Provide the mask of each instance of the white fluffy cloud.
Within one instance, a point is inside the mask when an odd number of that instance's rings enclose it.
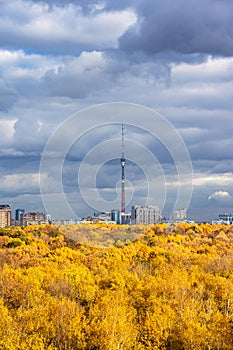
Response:
[[[37,49],[44,49],[62,52],[67,50],[76,51],[75,45],[80,45],[87,48],[95,47],[99,48],[116,47],[118,39],[128,28],[136,22],[137,18],[133,10],[106,11],[98,11],[87,14],[83,13],[82,9],[79,5],[68,3],[63,6],[54,5],[50,6],[44,2],[34,3],[32,1],[14,0],[10,2],[1,2],[0,23],[0,32],[3,34],[0,38],[0,44],[6,46],[12,45],[14,47],[22,46]]]
[[[23,174],[16,174],[6,175],[2,177],[0,183],[1,183],[0,187],[0,191],[2,192],[9,193],[20,193],[24,192],[27,193],[38,192],[39,190],[39,175],[38,173],[28,174],[30,173],[25,173]]]
[[[16,121],[17,120],[11,120],[4,119],[0,120],[0,144],[3,148],[3,152],[5,148],[11,144],[12,138],[14,134],[14,128]]]
[[[231,199],[231,200],[233,199],[231,194],[229,192],[220,190],[221,191],[217,191],[211,194],[208,198],[208,200],[227,200]]]

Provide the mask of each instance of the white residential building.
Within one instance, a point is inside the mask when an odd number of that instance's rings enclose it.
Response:
[[[177,209],[172,212],[171,219],[172,222],[178,222],[183,221],[187,219],[187,209]]]
[[[152,224],[160,222],[161,218],[161,211],[159,207],[157,206],[142,206],[136,205],[131,207],[131,224]]]

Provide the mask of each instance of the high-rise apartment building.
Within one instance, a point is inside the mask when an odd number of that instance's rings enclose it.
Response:
[[[11,225],[11,209],[9,205],[0,205],[0,227],[6,227]]]
[[[178,222],[183,221],[187,219],[187,210],[185,209],[177,209],[172,212],[171,219],[172,222]]]
[[[134,224],[152,224],[160,222],[161,218],[161,212],[159,207],[157,206],[142,206],[136,205],[131,207],[131,223]]]
[[[120,224],[120,211],[118,209],[115,209],[111,210],[111,221],[114,221],[118,224]]]
[[[24,214],[25,210],[23,209],[16,209],[15,212],[15,219],[16,221],[20,221],[20,215],[23,214]]]

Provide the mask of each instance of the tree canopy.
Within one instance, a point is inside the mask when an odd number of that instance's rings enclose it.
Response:
[[[140,350],[148,349],[167,350],[233,350],[233,225],[217,225],[180,223],[176,225],[157,224],[153,225],[142,225],[84,224],[57,227],[52,225],[1,228],[0,233],[0,349],[7,350]]]

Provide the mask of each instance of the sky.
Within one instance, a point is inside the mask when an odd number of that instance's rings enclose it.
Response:
[[[82,217],[97,212],[120,207],[120,190],[121,124],[125,123],[126,193],[127,211],[133,205],[160,205],[164,216],[169,216],[173,209],[188,208],[188,218],[200,221],[216,219],[219,213],[233,213],[233,110],[233,2],[229,0],[166,0],[72,1],[0,0],[0,203],[11,205],[13,211],[17,208],[23,208],[27,211],[48,211],[56,218]]]

